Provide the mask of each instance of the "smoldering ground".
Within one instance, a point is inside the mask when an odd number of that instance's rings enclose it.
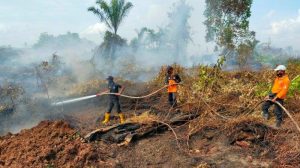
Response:
[[[60,101],[71,98],[67,93],[74,85],[84,83],[90,80],[101,79],[105,79],[106,76],[111,75],[136,82],[151,80],[158,72],[162,65],[168,65],[176,63],[186,67],[199,64],[213,65],[217,62],[219,51],[211,52],[204,55],[198,55],[190,56],[188,53],[188,46],[193,45],[193,36],[189,24],[192,8],[186,1],[177,1],[168,13],[168,22],[165,27],[160,27],[156,30],[146,27],[138,30],[135,38],[130,41],[123,39],[123,44],[116,47],[112,57],[110,47],[107,51],[107,46],[113,47],[116,44],[111,44],[104,40],[101,45],[82,39],[75,33],[68,33],[64,35],[55,36],[43,33],[38,41],[32,48],[16,49],[9,47],[2,47],[0,51],[1,66],[0,67],[0,75],[1,95],[11,85],[21,87],[24,92],[14,97],[7,95],[0,102],[7,107],[5,112],[1,114],[1,133],[12,132],[17,132],[24,128],[29,128],[41,121],[41,120],[62,118],[71,111],[79,107],[91,105],[100,105],[104,101],[90,100],[70,105],[59,107],[52,107],[51,103]],[[10,102],[12,98],[14,102]]]

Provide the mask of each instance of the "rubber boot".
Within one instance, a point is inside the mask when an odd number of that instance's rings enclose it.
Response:
[[[106,112],[108,113],[105,113],[105,117],[103,122],[101,123],[106,124],[109,122],[110,118],[110,113]]]
[[[122,125],[125,121],[125,118],[123,113],[119,113],[120,122]]]

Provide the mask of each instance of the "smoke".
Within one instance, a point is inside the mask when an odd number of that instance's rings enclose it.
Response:
[[[28,128],[36,124],[42,120],[60,117],[65,113],[57,113],[57,108],[52,108],[51,103],[59,100],[70,99],[66,96],[66,92],[76,84],[83,83],[92,79],[100,79],[110,75],[134,81],[147,81],[152,79],[157,73],[162,65],[177,63],[184,66],[200,63],[203,59],[196,59],[197,56],[193,57],[189,57],[187,50],[188,43],[192,43],[192,37],[189,22],[192,9],[186,1],[181,0],[174,4],[168,13],[168,23],[163,27],[159,27],[158,31],[151,28],[144,28],[137,31],[136,38],[129,41],[119,36],[115,36],[110,33],[107,33],[103,42],[100,46],[79,37],[77,33],[68,33],[56,36],[46,33],[41,34],[36,44],[29,48],[24,48],[18,49],[6,47],[0,51],[0,59],[3,59],[0,74],[0,86],[5,82],[22,87],[24,93],[13,98],[15,102],[1,101],[1,105],[5,106],[5,110],[15,111],[12,113],[8,113],[0,117],[2,121],[0,133],[13,132],[17,132],[23,128]],[[74,105],[68,109],[74,110]],[[2,90],[7,90],[4,86]],[[5,96],[9,99],[9,94]]]
[[[71,111],[80,106],[80,104],[75,104],[59,112],[50,104],[62,100],[69,100],[65,93],[73,86],[90,80],[101,79],[110,75],[138,82],[151,80],[158,72],[162,65],[169,65],[175,63],[188,67],[199,64],[203,64],[210,65],[216,63],[219,55],[217,51],[213,53],[199,54],[189,55],[188,48],[189,44],[193,44],[193,36],[189,22],[193,8],[185,0],[178,0],[168,12],[168,20],[165,26],[161,26],[157,29],[152,27],[145,27],[136,31],[136,37],[132,39],[128,40],[108,32],[106,34],[103,42],[99,45],[85,39],[80,38],[78,34],[69,32],[65,34],[56,36],[46,33],[42,33],[38,41],[30,48],[24,48],[0,47],[0,83],[1,87],[0,112],[0,134],[8,132],[17,132],[21,129],[31,127],[42,120],[62,117],[64,111]],[[256,61],[260,61],[265,59],[264,54],[273,55],[277,52],[279,56],[287,52],[280,52],[276,49],[267,49],[263,46],[257,46]],[[12,97],[11,91],[18,91],[10,89],[20,87],[25,92],[17,93]],[[98,31],[99,26],[104,29],[102,24],[94,28],[92,26],[88,31]],[[271,64],[276,64],[281,60],[277,60]],[[266,64],[271,61],[266,60]]]
[[[106,33],[104,41],[98,49],[94,56],[93,60],[98,70],[110,75],[119,76],[126,79],[141,81],[150,80],[158,71],[162,65],[168,65],[176,63],[185,66],[199,63],[201,62],[193,62],[196,60],[188,56],[187,47],[189,43],[192,43],[192,37],[189,22],[192,8],[185,0],[181,0],[173,4],[173,6],[168,13],[168,22],[165,27],[159,27],[158,31],[151,28],[145,27],[139,30],[136,30],[136,37],[129,42],[121,37]],[[115,43],[111,43],[111,41],[118,41]]]
[[[0,128],[0,134],[11,132],[17,132],[21,129],[26,128],[30,128],[42,120],[53,118],[53,116],[59,116],[51,106],[51,102],[56,97],[65,97],[65,91],[73,85],[79,83],[89,80],[96,75],[89,61],[92,56],[93,50],[96,45],[88,40],[82,39],[75,33],[68,33],[63,35],[55,36],[44,33],[42,33],[39,40],[32,48],[21,48],[17,49],[12,47],[0,47],[0,57],[1,61],[0,72]]]

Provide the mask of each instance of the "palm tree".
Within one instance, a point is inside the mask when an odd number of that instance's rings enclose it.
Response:
[[[93,7],[87,8],[89,9],[87,10],[92,12],[100,18],[100,21],[105,23],[113,32],[116,36],[119,27],[124,17],[126,17],[133,5],[131,2],[126,2],[123,0],[111,0],[110,4],[109,4],[103,0],[97,0],[96,3],[98,7],[99,8]]]

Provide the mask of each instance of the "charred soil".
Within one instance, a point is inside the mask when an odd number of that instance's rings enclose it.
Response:
[[[167,95],[161,93],[153,97],[141,101],[121,99],[124,112],[129,123],[137,124],[138,127],[127,127],[123,130],[110,131],[106,133],[127,134],[118,142],[105,139],[101,136],[89,142],[85,141],[84,137],[90,132],[96,129],[104,129],[111,126],[118,128],[125,128],[117,124],[120,120],[114,112],[109,126],[104,126],[100,124],[103,116],[105,103],[101,104],[95,101],[80,105],[81,108],[74,108],[64,115],[49,121],[43,121],[33,128],[22,131],[16,134],[8,134],[0,138],[0,167],[201,167],[296,167],[300,165],[299,133],[285,115],[285,121],[280,129],[275,129],[272,125],[274,121],[262,121],[259,109],[251,110],[258,101],[253,101],[255,94],[249,83],[256,83],[261,80],[249,73],[240,72],[236,74],[227,74],[227,77],[232,77],[231,83],[227,83],[221,90],[207,86],[208,90],[202,91],[209,96],[203,96],[198,92],[193,94],[187,94],[196,88],[181,88],[179,95],[179,107],[175,109],[169,108],[166,101]],[[289,100],[286,107],[291,110],[295,120],[300,121],[299,105],[298,101],[299,95]],[[150,133],[135,139],[130,139],[129,143],[125,143],[127,135],[141,135],[150,129]],[[160,85],[154,81],[148,86],[141,93],[149,92]],[[181,121],[171,122],[175,118],[198,113],[197,117],[192,117]],[[240,83],[245,83],[247,89],[238,87]],[[246,100],[245,94],[253,100]],[[233,86],[237,88],[230,90]]]

